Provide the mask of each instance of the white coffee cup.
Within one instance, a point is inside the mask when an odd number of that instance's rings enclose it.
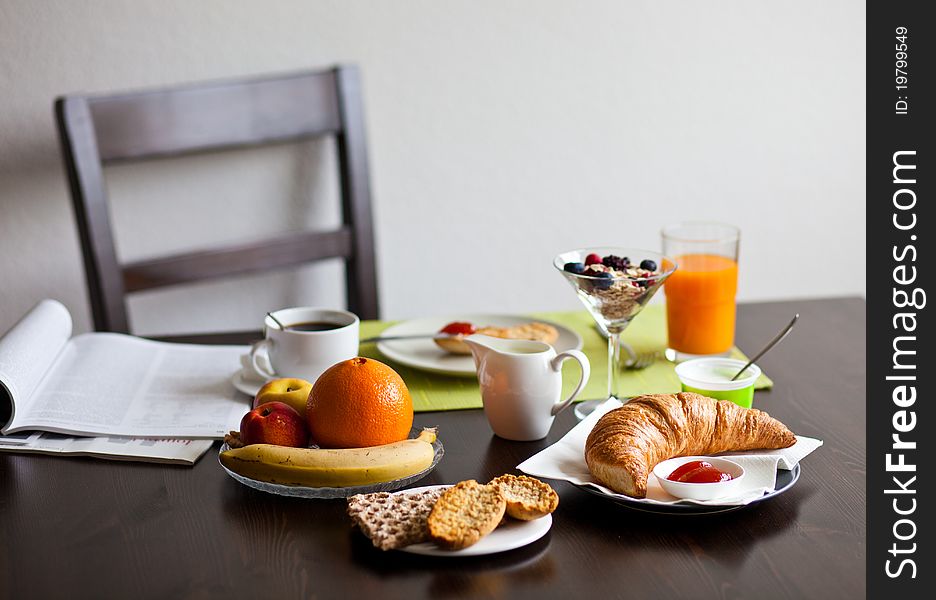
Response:
[[[589,379],[590,367],[587,357],[581,351],[573,350],[557,353],[553,347],[543,342],[524,340],[504,339],[475,334],[463,339],[470,348],[477,368],[484,412],[495,435],[509,440],[522,441],[540,440],[547,435],[556,415],[568,407]],[[561,401],[562,381],[561,364],[569,358],[580,364],[581,375],[575,389],[567,399]]]
[[[359,317],[346,311],[308,307],[284,308],[271,313],[275,320],[268,315],[263,322],[265,339],[255,343],[250,350],[250,359],[253,369],[260,375],[268,379],[280,377],[294,377],[314,382],[329,367],[339,362],[357,356],[359,344]],[[292,328],[303,324],[320,324],[322,328],[318,330],[305,330]],[[266,366],[267,362],[273,368],[272,373]],[[280,328],[276,321],[282,324],[286,329]],[[268,360],[262,361],[264,354]]]

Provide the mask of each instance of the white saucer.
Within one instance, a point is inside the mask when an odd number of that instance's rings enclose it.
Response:
[[[246,378],[244,368],[234,373],[230,380],[235,389],[251,397],[255,396],[259,389],[263,386],[265,382],[257,379],[247,377]]]
[[[557,323],[528,316],[515,315],[463,314],[464,315],[423,318],[402,322],[391,326],[380,334],[384,336],[432,334],[438,331],[447,324],[456,321],[469,322],[477,326],[509,327],[536,321],[553,325],[560,335],[553,345],[557,353],[574,349],[582,349],[582,338],[573,330]],[[376,347],[386,357],[400,364],[425,371],[449,375],[474,376],[476,372],[472,356],[451,354],[441,349],[430,339],[417,339],[413,340],[396,340],[379,342]]]
[[[410,545],[399,549],[399,551],[420,555],[453,557],[462,556],[477,556],[497,553],[515,549],[529,544],[541,538],[550,530],[552,522],[552,515],[547,515],[541,518],[530,521],[523,521],[510,519],[475,544],[461,550],[445,550],[431,542]],[[404,490],[395,493],[410,493],[424,490],[451,487],[447,485],[436,485]]]

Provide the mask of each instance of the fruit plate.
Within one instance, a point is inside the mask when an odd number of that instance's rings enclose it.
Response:
[[[509,327],[532,322],[546,323],[556,328],[560,336],[553,345],[557,353],[582,348],[582,339],[574,330],[554,322],[527,316],[482,314],[466,314],[454,316],[422,318],[398,323],[382,331],[381,336],[429,335],[437,332],[447,324],[456,321],[470,322],[478,326]],[[451,354],[438,347],[432,339],[412,339],[410,340],[389,340],[377,343],[377,349],[386,357],[400,364],[425,371],[442,374],[461,376],[475,376],[476,370],[472,356]]]
[[[398,549],[399,551],[414,554],[430,556],[458,557],[488,555],[508,551],[528,545],[540,539],[550,530],[552,523],[552,515],[547,515],[541,518],[529,521],[524,521],[509,519],[475,544],[460,550],[446,550],[431,542],[415,544]],[[404,493],[433,489],[451,487],[443,484],[443,486],[429,486],[408,490]]]
[[[356,494],[378,492],[386,492],[399,490],[425,477],[437,466],[444,454],[444,448],[438,437],[433,444],[434,454],[432,463],[424,471],[402,478],[374,484],[334,488],[335,487],[317,487],[293,486],[266,482],[248,478],[233,472],[221,464],[222,468],[234,479],[244,485],[263,492],[284,496],[314,499],[327,499],[346,498]],[[422,430],[413,428],[409,437],[417,437]],[[223,443],[219,453],[230,449],[229,444]]]

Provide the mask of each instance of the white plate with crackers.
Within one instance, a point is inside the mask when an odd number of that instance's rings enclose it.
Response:
[[[582,339],[576,332],[569,328],[554,322],[527,316],[512,315],[469,314],[465,315],[423,318],[401,322],[392,326],[381,332],[381,337],[400,336],[432,335],[451,322],[470,322],[476,327],[513,327],[533,322],[549,324],[558,331],[558,337],[552,345],[557,352],[582,348]],[[384,356],[400,364],[425,371],[447,375],[466,376],[475,376],[476,370],[472,356],[468,355],[452,354],[442,349],[431,339],[388,340],[377,343],[377,348]]]
[[[505,474],[481,485],[475,480],[464,480],[452,485],[428,486],[391,493],[386,492],[356,495],[348,499],[348,515],[365,537],[369,538],[376,548],[430,556],[476,556],[504,552],[525,546],[542,538],[551,529],[552,519],[551,514],[558,506],[559,496],[551,486],[534,478]]]
[[[473,545],[460,550],[447,550],[431,542],[425,542],[402,547],[398,551],[414,554],[430,556],[475,556],[493,554],[515,549],[528,545],[540,539],[550,530],[552,523],[552,514],[530,521],[509,520]],[[418,487],[395,493],[410,493],[426,490],[448,488],[448,485]]]

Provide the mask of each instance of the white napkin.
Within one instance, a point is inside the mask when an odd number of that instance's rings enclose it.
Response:
[[[635,499],[615,492],[597,483],[589,472],[584,457],[585,441],[598,419],[607,412],[623,405],[620,401],[610,398],[557,442],[518,465],[519,470],[534,476],[567,481],[577,485],[590,486],[610,496],[622,499],[663,505],[684,502],[706,505],[745,505],[775,489],[777,469],[791,470],[799,461],[821,445],[821,440],[796,435],[797,442],[787,449],[724,453],[745,469],[743,484],[734,497],[707,501],[686,500],[674,497],[664,491],[653,474],[649,475],[647,498]]]

